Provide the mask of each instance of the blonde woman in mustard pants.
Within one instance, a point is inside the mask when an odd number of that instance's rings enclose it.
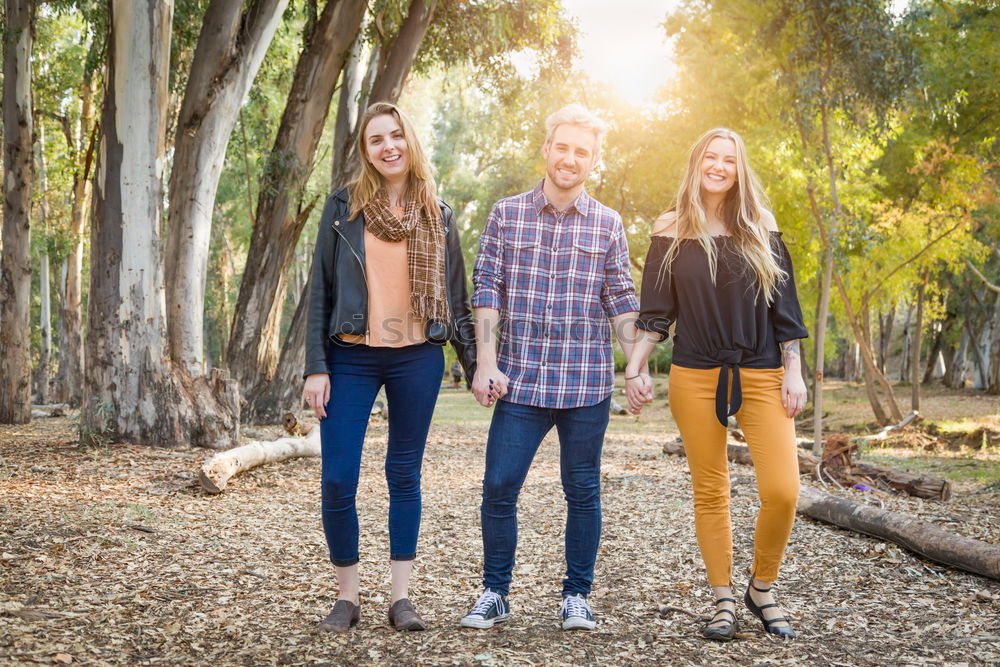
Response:
[[[743,140],[732,130],[713,129],[702,136],[693,147],[675,205],[655,225],[641,283],[640,335],[626,370],[626,390],[633,413],[652,398],[652,385],[641,371],[656,343],[666,338],[674,324],[673,359],[669,379],[670,407],[684,442],[694,490],[696,532],[709,580],[716,596],[716,613],[701,632],[707,638],[728,642],[739,630],[732,587],[733,548],[729,506],[730,487],[726,446],[726,424],[734,415],[745,433],[755,467],[761,504],[755,531],[753,572],[743,600],[767,633],[790,639],[796,635],[771,593],[793,525],[799,485],[793,417],[801,411],[807,394],[800,369],[799,340],[807,336],[794,284],[791,261],[757,179],[748,162]]]

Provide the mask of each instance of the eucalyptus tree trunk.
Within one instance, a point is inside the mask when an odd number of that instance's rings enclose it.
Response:
[[[371,102],[387,101],[393,103],[398,99],[424,37],[432,19],[438,0],[411,0],[406,17],[393,41],[387,50],[385,58],[379,65],[379,71],[368,97]]]
[[[81,403],[84,369],[83,326],[82,307],[84,240],[91,190],[91,171],[94,164],[98,127],[94,122],[94,104],[95,86],[92,76],[87,76],[80,90],[81,108],[79,123],[75,136],[68,122],[64,122],[64,132],[68,146],[75,146],[73,152],[74,158],[73,189],[69,231],[71,246],[62,270],[58,336],[60,355],[55,385],[56,400],[77,408]]]
[[[159,232],[163,199],[162,180],[166,159],[167,89],[173,0],[110,0],[106,86],[101,119],[102,132],[91,222],[92,254],[86,350],[87,369],[80,423],[83,442],[122,440],[145,444],[172,445],[190,444],[220,448],[233,447],[239,440],[238,389],[221,377],[191,379],[182,367],[174,367],[167,353]]]
[[[945,382],[948,387],[958,389],[964,388],[968,365],[968,349],[970,339],[967,328],[963,325],[958,346],[949,366]]]
[[[349,49],[357,34],[366,8],[365,0],[329,0],[316,22],[310,41],[300,56],[280,126],[261,184],[256,219],[231,329],[227,357],[228,366],[246,396],[255,395],[274,375],[278,359],[278,336],[289,265],[307,216],[293,210],[293,203],[307,180],[325,122],[335,86]]]
[[[50,261],[47,242],[40,254],[39,269],[39,285],[40,315],[39,319],[40,339],[39,361],[36,372],[36,390],[37,404],[49,404],[49,389],[51,354],[52,350],[50,272]],[[38,140],[35,145],[38,174],[38,216],[43,229],[47,229],[47,221],[48,213],[46,197],[47,189],[47,182],[44,150],[45,146],[44,123],[39,123],[37,132]]]
[[[276,372],[271,381],[260,386],[259,394],[249,397],[244,414],[246,422],[256,424],[273,424],[280,423],[282,416],[288,412],[298,412],[303,402],[302,394],[304,387],[303,369],[305,365],[305,348],[308,313],[308,296],[311,285],[311,275],[302,289],[292,321],[282,349]]]
[[[902,338],[902,349],[899,381],[905,381],[909,376],[909,367],[911,355],[912,337],[911,330],[912,326],[913,302],[907,304],[906,314],[903,325]]]
[[[893,305],[886,314],[879,313],[879,356],[878,363],[880,372],[886,375],[891,346],[892,335],[894,327],[895,311],[895,305]]]
[[[866,390],[867,396],[877,422],[884,425],[888,422],[888,418],[879,398],[878,394],[872,374],[869,370],[869,366],[875,363],[870,364],[860,363],[858,369],[862,374]],[[859,360],[863,347],[871,350],[871,325],[870,310],[866,307],[863,313],[862,322],[862,330],[865,340],[866,346],[856,342]]]
[[[289,0],[212,0],[205,15],[179,115],[170,183],[169,227],[165,265],[168,339],[171,358],[193,376],[204,374],[204,312],[205,290],[214,203],[229,139],[243,104]]]
[[[995,299],[991,325],[988,329],[990,333],[989,338],[988,356],[984,354],[986,368],[984,374],[987,379],[986,388],[988,393],[994,395],[1000,395],[1000,292]]]
[[[911,408],[914,412],[919,410],[920,398],[920,365],[922,337],[922,324],[925,292],[929,276],[925,270],[918,288],[916,302],[916,316],[913,330],[912,357],[910,363],[911,379]]]
[[[336,191],[347,184],[352,171],[353,142],[362,104],[367,102],[367,90],[362,100],[362,87],[365,82],[366,71],[363,66],[365,53],[365,43],[362,28],[355,39],[343,68],[334,129],[334,147],[331,168],[331,191]],[[377,50],[372,50],[372,57],[377,57]]]
[[[357,120],[369,103],[380,102],[395,103],[399,97],[435,11],[438,0],[411,0],[406,17],[392,40],[373,50],[370,56],[368,66],[358,94],[358,106],[359,112],[346,135],[338,135],[343,137],[342,145],[346,147],[339,161],[335,163],[331,178],[334,184],[346,185],[353,171],[357,158],[355,151],[357,127]]]
[[[4,198],[2,248],[0,252],[0,423],[29,423],[31,415],[30,365],[30,305],[31,283],[30,222],[34,166],[33,153],[32,82],[31,54],[33,41],[35,6],[34,0],[5,0],[6,23],[3,35],[3,90],[2,94],[3,122]]]

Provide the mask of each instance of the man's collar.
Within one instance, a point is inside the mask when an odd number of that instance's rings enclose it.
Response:
[[[551,205],[543,190],[545,180],[543,178],[532,191],[532,199],[536,212],[540,215],[546,206]],[[591,199],[584,188],[570,206],[566,209],[575,208],[582,216],[586,217],[589,211]]]

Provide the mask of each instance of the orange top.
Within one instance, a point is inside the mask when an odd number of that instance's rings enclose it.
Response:
[[[365,266],[368,288],[368,337],[353,335],[341,335],[346,342],[366,344],[373,347],[402,347],[425,342],[425,320],[414,313],[410,301],[410,290],[408,256],[408,241],[392,242],[383,241],[370,232],[366,226],[364,232]],[[403,207],[391,207],[392,212],[399,218],[403,215]]]

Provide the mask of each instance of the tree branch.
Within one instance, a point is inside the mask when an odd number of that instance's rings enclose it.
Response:
[[[909,264],[916,260],[938,242],[961,226],[962,221],[960,221],[931,241],[919,251],[908,259],[898,265],[886,275],[870,290],[865,295],[862,302],[863,306],[867,308],[872,298],[881,288],[889,278]]]
[[[996,293],[1000,293],[1000,286],[991,283],[981,271],[972,263],[968,259],[964,259],[965,263],[970,270],[985,284],[988,289]]]

